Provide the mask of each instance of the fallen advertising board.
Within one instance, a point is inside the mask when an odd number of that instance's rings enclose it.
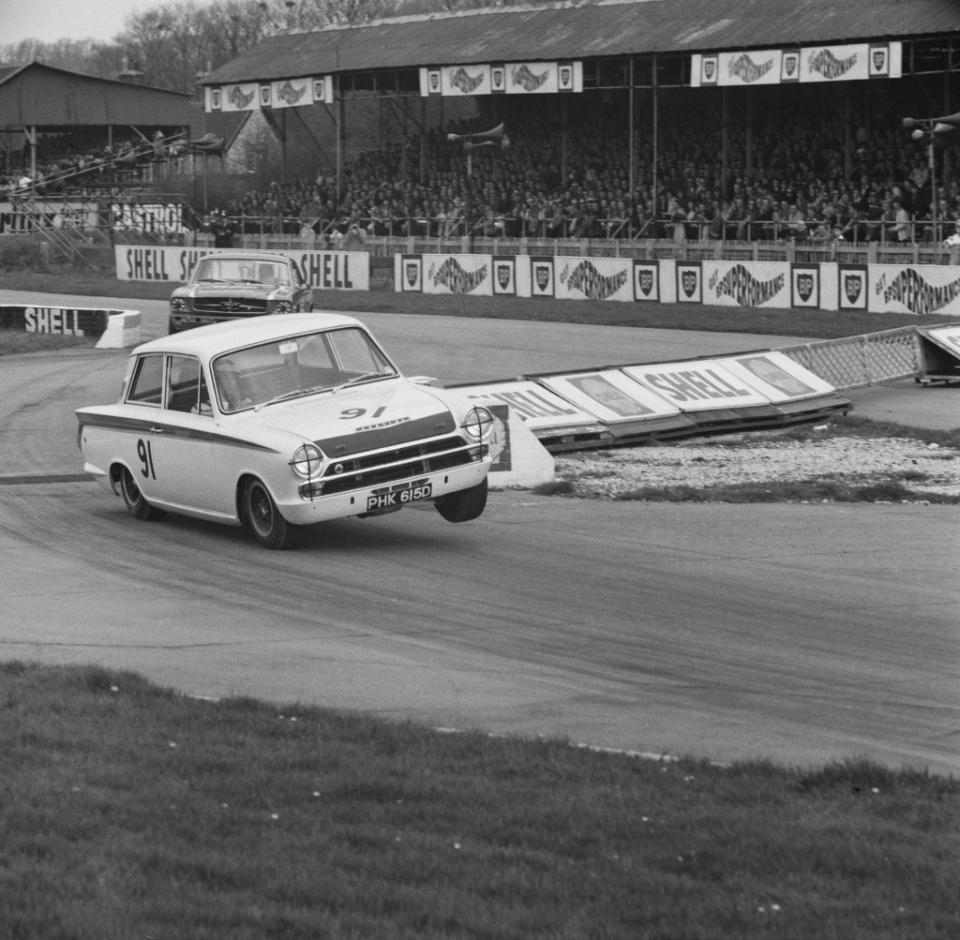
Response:
[[[921,357],[924,373],[918,380],[923,384],[960,382],[960,324],[918,330]]]
[[[624,372],[684,412],[702,412],[767,406],[770,402],[765,396],[728,370],[716,360],[699,360],[624,366]]]
[[[833,386],[783,353],[776,351],[762,351],[716,359],[717,364],[741,383],[750,386],[770,402],[776,404],[806,399],[817,396],[832,394],[835,390]]]

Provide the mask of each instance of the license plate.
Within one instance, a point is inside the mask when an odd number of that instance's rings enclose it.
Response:
[[[369,511],[399,507],[411,502],[432,498],[432,484],[426,483],[413,486],[403,486],[395,489],[378,491],[367,497],[366,511]]]

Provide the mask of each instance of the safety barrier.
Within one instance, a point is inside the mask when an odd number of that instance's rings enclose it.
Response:
[[[599,367],[595,369],[521,376],[516,379],[458,386],[470,398],[489,406],[509,406],[549,453],[618,446],[725,431],[784,426],[847,411],[851,404],[829,383],[778,350],[761,350],[708,359]]]
[[[125,281],[159,281],[173,284],[186,282],[201,256],[226,249],[148,246],[139,245],[116,245],[114,250],[117,279]],[[275,250],[274,253],[288,257],[295,261],[308,284],[313,288],[366,291],[370,289],[370,274],[369,255],[365,252],[345,251]]]
[[[394,255],[394,289],[399,292],[501,296],[537,299],[618,301],[782,309],[800,308],[878,313],[905,313],[923,317],[933,314],[960,314],[960,270],[956,266],[824,261],[789,261],[724,258],[720,259],[602,257],[574,255],[413,254]]]
[[[96,348],[127,348],[139,344],[141,335],[141,315],[139,311],[80,307],[0,305],[0,328],[35,334],[96,338]]]

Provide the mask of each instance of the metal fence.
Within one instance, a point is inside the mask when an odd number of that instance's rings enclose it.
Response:
[[[887,381],[918,376],[924,372],[920,339],[915,326],[782,348],[781,352],[840,390],[868,386]]]
[[[817,246],[782,242],[678,242],[668,239],[575,239],[493,238],[479,237],[472,239],[417,236],[342,236],[326,239],[269,233],[257,234],[248,233],[236,236],[236,246],[254,249],[346,249],[367,251],[374,257],[391,257],[396,254],[476,254],[621,258],[641,260],[673,259],[685,261],[718,260],[779,261],[813,263],[817,262],[915,264],[960,264],[960,246],[909,244],[903,247],[874,243],[856,246],[844,243]],[[207,236],[200,234],[196,240],[203,244]]]

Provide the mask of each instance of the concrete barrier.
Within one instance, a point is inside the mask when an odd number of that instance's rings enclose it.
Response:
[[[141,336],[141,315],[139,311],[98,308],[65,307],[59,306],[0,305],[0,328],[41,335],[79,336],[94,339],[97,348],[127,348],[139,344]]]

